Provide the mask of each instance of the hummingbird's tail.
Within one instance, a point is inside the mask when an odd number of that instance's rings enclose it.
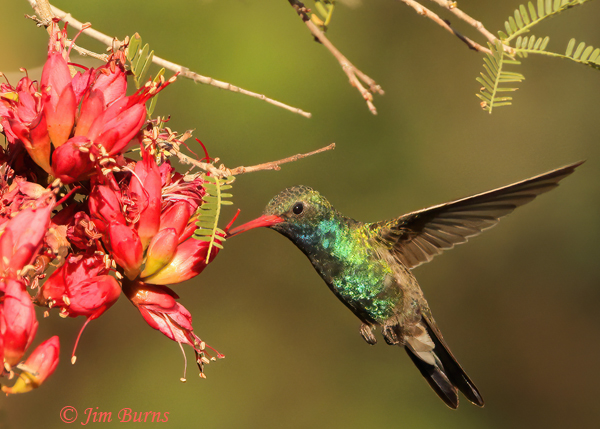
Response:
[[[420,333],[414,332],[418,335],[404,336],[406,352],[431,387],[450,408],[456,409],[459,403],[458,391],[462,392],[469,401],[478,406],[482,407],[484,402],[478,390],[450,351],[434,321],[422,314],[422,322],[415,327],[418,332],[421,327]]]

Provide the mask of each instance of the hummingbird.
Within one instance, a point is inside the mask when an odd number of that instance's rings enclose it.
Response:
[[[561,180],[573,173],[580,161],[504,187],[409,213],[394,219],[371,223],[364,223],[342,215],[318,192],[307,186],[297,186],[285,189],[270,201],[261,216],[229,231],[230,237],[257,227],[268,227],[287,237],[305,254],[335,296],[361,320],[360,334],[368,344],[374,345],[377,341],[372,329],[379,328],[386,343],[403,347],[412,361],[435,392],[449,408],[456,409],[459,404],[458,390],[473,404],[483,408],[484,401],[478,389],[452,354],[437,325],[422,291],[411,270],[439,254],[496,225],[500,219],[539,195],[555,188]]]

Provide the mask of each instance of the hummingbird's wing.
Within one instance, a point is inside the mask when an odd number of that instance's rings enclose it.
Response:
[[[537,196],[558,186],[558,182],[574,172],[575,168],[585,161],[582,161],[500,188],[476,195],[413,212],[392,220],[375,223],[368,225],[376,239],[388,247],[394,256],[408,268],[412,268],[429,261],[444,250],[449,249],[475,235],[497,224],[500,218],[510,213],[516,208],[531,201]]]

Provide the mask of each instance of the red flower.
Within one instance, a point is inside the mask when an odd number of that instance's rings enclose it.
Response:
[[[18,364],[33,340],[37,331],[38,324],[30,295],[25,291],[25,286],[22,282],[15,280],[5,279],[4,284],[5,292],[0,305],[0,334],[3,340],[4,362],[11,366]]]
[[[134,95],[119,100],[97,116],[94,120],[86,134],[89,139],[102,145],[109,155],[113,155],[125,151],[129,142],[137,135],[145,121],[146,115],[146,110],[145,103],[148,98],[139,99]]]
[[[121,291],[118,283],[113,277],[109,275],[103,259],[99,254],[68,256],[64,264],[59,268],[44,282],[39,291],[37,300],[40,304],[49,306],[53,308],[60,308],[63,314],[70,317],[85,316],[91,320],[96,319],[115,303],[119,296]]]
[[[95,163],[102,157],[113,157],[124,152],[129,144],[140,131],[146,120],[146,102],[173,81],[147,84],[131,96],[126,96],[126,76],[119,55],[114,54],[106,65],[97,69],[89,69],[82,73],[68,66],[70,43],[65,30],[55,29],[51,37],[48,57],[42,72],[40,87],[28,78],[21,79],[16,89],[6,84],[0,85],[0,124],[11,144],[23,144],[34,162],[66,184],[87,178],[94,170]],[[68,142],[72,143],[67,150],[58,150]],[[55,150],[50,161],[51,142]],[[86,148],[79,150],[85,142]]]
[[[205,349],[206,345],[193,331],[191,315],[188,310],[175,300],[179,298],[173,291],[166,287],[146,284],[140,281],[130,282],[126,281],[123,285],[123,292],[138,309],[145,320],[149,325],[177,343],[190,345],[194,350],[201,377],[203,375],[203,364],[211,362],[206,357],[207,353]],[[218,358],[224,358],[222,354],[211,348],[216,353]]]
[[[71,317],[84,316],[88,318],[82,327],[76,341],[73,352],[73,357],[82,332],[90,321],[99,317],[115,303],[120,295],[121,289],[116,279],[109,275],[103,259],[99,254],[87,255],[69,256],[64,264],[53,273],[40,288],[37,298],[38,304],[61,309],[61,314]]]
[[[55,370],[58,364],[59,358],[59,340],[58,336],[54,336],[39,345],[32,353],[25,362],[23,366],[25,369],[19,376],[14,386],[10,387],[2,386],[2,390],[7,394],[25,393],[39,387]]]
[[[117,264],[124,269],[126,277],[131,280],[140,279],[148,283],[164,285],[182,282],[199,274],[207,265],[208,243],[191,237],[196,227],[193,214],[202,199],[202,192],[197,190],[203,185],[200,178],[193,182],[174,183],[158,169],[153,156],[142,150],[143,159],[137,162],[134,170],[129,178],[122,181],[119,190],[115,181],[107,180],[107,184],[94,184],[88,203],[91,217],[96,220],[97,229],[104,233],[104,242],[110,249],[110,254]],[[217,248],[213,247],[209,263],[213,260],[218,252]]]
[[[41,80],[44,109],[44,113],[47,121],[48,133],[52,142],[55,147],[59,147],[67,141],[71,135],[75,120],[78,102],[72,84],[72,79],[68,64],[60,52],[50,52],[47,60],[43,68]]]

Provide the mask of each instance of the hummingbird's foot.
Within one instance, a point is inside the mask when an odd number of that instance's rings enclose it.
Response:
[[[366,324],[362,324],[360,328],[360,333],[363,338],[367,343],[371,345],[375,345],[377,342],[377,340],[372,331],[372,327],[371,326]]]
[[[382,326],[382,333],[385,340],[388,345],[396,345],[400,343],[400,341],[395,331],[396,326],[395,326],[386,325]]]

